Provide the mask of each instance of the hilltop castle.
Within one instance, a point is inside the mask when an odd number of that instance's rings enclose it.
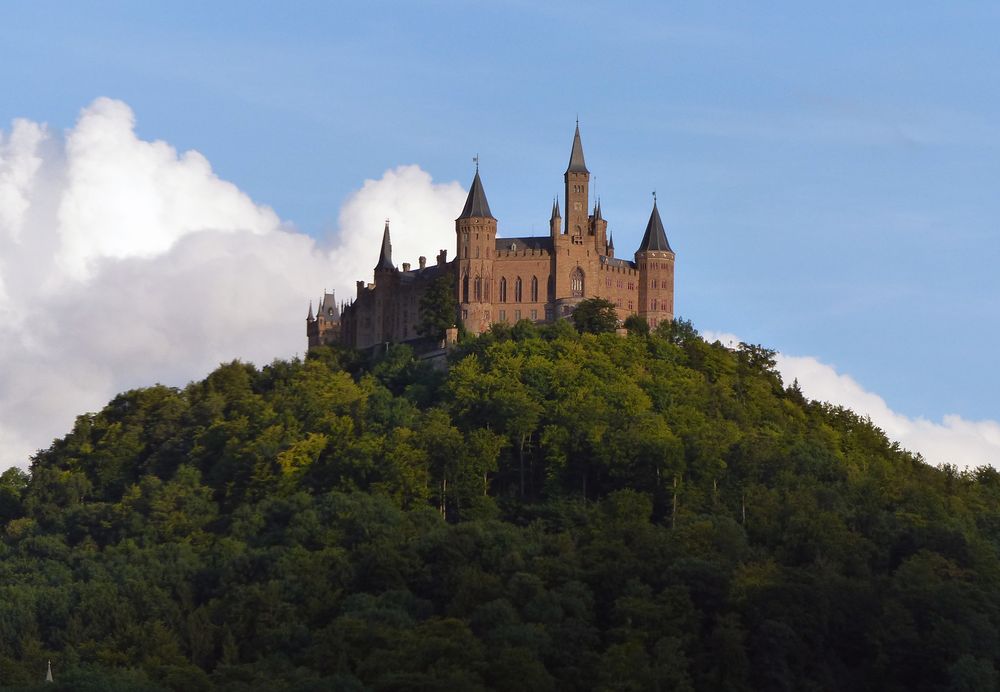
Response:
[[[651,327],[673,318],[675,252],[670,247],[655,201],[634,261],[615,258],[613,241],[599,201],[591,206],[589,198],[590,179],[577,123],[568,166],[564,175],[566,215],[563,219],[558,199],[553,202],[548,237],[497,237],[498,220],[492,216],[478,168],[464,207],[456,220],[456,257],[449,261],[446,250],[441,250],[431,266],[420,256],[417,269],[405,262],[398,269],[393,262],[388,221],[385,226],[373,283],[357,282],[357,296],[352,303],[338,307],[332,294],[324,294],[314,317],[311,304],[306,322],[309,347],[337,342],[357,348],[417,338],[420,299],[432,281],[443,275],[452,274],[462,322],[470,332],[483,332],[496,322],[514,323],[522,319],[545,323],[571,314],[576,304],[586,298],[601,297],[614,303],[621,321],[633,313],[646,318]]]

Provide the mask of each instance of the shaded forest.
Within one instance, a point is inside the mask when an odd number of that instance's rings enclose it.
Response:
[[[277,361],[261,369],[234,361],[182,389],[157,386],[122,393],[98,413],[81,416],[70,433],[34,457],[29,475],[12,468],[0,478],[0,685],[7,689],[140,690],[996,690],[1000,635],[1000,475],[992,468],[930,467],[852,411],[805,399],[795,383],[782,383],[770,350],[744,343],[734,350],[704,341],[688,322],[679,321],[645,334],[579,334],[566,322],[539,329],[524,322],[461,341],[446,370],[434,369],[400,345],[371,356],[320,348],[303,361]],[[56,684],[39,684],[51,659]]]

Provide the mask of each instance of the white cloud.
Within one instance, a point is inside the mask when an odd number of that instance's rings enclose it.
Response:
[[[797,379],[804,395],[809,398],[846,407],[863,416],[867,415],[890,439],[898,441],[904,448],[920,453],[930,464],[953,464],[961,468],[970,468],[983,465],[1000,466],[1000,422],[991,420],[969,421],[957,415],[945,415],[940,423],[922,418],[914,419],[892,410],[882,397],[865,389],[849,375],[840,373],[833,367],[809,356],[793,356],[779,353],[776,357],[776,364],[786,385]],[[707,340],[717,340],[729,347],[736,347],[742,339],[732,334],[707,331],[703,334]]]
[[[391,217],[395,261],[413,261],[421,251],[432,261],[438,248],[453,248],[453,221],[465,199],[459,183],[437,184],[417,166],[403,166],[367,182],[344,202],[338,231],[326,249],[282,223],[277,214],[214,174],[208,161],[196,151],[179,154],[167,143],[142,141],[134,133],[134,114],[124,102],[101,98],[82,111],[77,124],[62,137],[41,124],[16,120],[8,136],[0,129],[0,363],[0,468],[26,464],[31,453],[68,431],[76,414],[98,409],[120,390],[158,382],[180,386],[233,357],[261,363],[303,352],[306,302],[327,287],[337,288],[338,299],[350,298],[355,279],[371,280],[385,217]]]

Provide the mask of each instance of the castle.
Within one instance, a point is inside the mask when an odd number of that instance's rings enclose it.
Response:
[[[366,348],[379,343],[408,341],[418,337],[420,299],[433,280],[451,274],[459,308],[458,318],[473,333],[485,332],[494,322],[517,323],[519,319],[548,323],[571,314],[576,304],[586,298],[603,298],[615,304],[620,321],[633,314],[644,317],[652,328],[662,321],[673,319],[675,253],[671,250],[655,201],[641,241],[632,261],[615,257],[613,237],[609,235],[599,200],[590,206],[590,180],[577,123],[568,166],[564,174],[566,215],[563,219],[558,199],[553,202],[548,237],[497,237],[498,222],[491,212],[477,166],[465,206],[456,220],[456,257],[449,261],[446,250],[441,250],[431,266],[422,256],[416,268],[405,262],[398,269],[393,261],[388,221],[385,226],[373,283],[357,282],[357,296],[352,303],[338,306],[333,295],[325,292],[314,317],[311,303],[306,325],[309,347],[338,342],[357,348]]]

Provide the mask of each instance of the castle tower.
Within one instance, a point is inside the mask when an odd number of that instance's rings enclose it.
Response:
[[[591,229],[590,220],[588,215],[589,207],[588,203],[590,174],[585,163],[578,122],[577,123],[572,146],[570,161],[564,175],[565,185],[565,197],[567,210],[566,229],[566,234],[582,239]]]
[[[325,345],[330,345],[339,342],[341,334],[341,310],[336,301],[334,293],[324,292],[319,302],[315,317],[313,315],[312,301],[310,301],[308,314],[306,319],[308,347],[312,348]]]
[[[491,313],[493,270],[496,247],[497,221],[491,213],[479,173],[477,162],[477,170],[462,212],[455,222],[457,239],[456,286],[462,321],[468,330],[475,333],[486,331],[494,317]]]
[[[639,274],[638,301],[638,314],[646,318],[651,327],[656,327],[660,322],[673,320],[674,268],[675,254],[670,247],[658,210],[654,193],[654,205],[639,248],[634,255]]]

